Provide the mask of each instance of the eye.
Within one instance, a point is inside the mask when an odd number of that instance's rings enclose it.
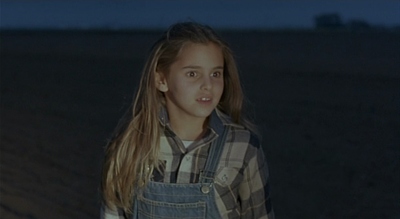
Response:
[[[213,77],[221,77],[222,73],[221,75],[221,72],[214,72],[210,75]]]
[[[193,71],[189,71],[191,72],[186,73],[188,77],[196,77],[197,75],[197,73]]]

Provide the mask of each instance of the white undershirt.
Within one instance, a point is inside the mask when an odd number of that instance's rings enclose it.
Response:
[[[187,148],[195,141],[190,141],[182,140],[183,145],[184,143],[185,148]]]

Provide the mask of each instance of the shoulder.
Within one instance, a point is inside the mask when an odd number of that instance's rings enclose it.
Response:
[[[248,167],[249,163],[253,162],[259,159],[261,153],[263,153],[259,137],[256,134],[242,126],[231,126],[226,140],[224,148],[221,162],[221,166],[235,167],[241,169],[241,173],[246,167]]]
[[[251,147],[257,148],[257,149],[261,147],[261,142],[259,136],[254,132],[249,129],[243,125],[235,123],[232,120],[229,116],[218,110],[216,110],[216,113],[220,119],[224,126],[229,127],[231,139],[230,142],[235,143],[243,144],[244,143]]]
[[[231,141],[234,143],[242,144],[246,144],[249,149],[257,149],[261,148],[261,143],[260,139],[255,133],[248,129],[242,126],[231,126],[230,129]]]

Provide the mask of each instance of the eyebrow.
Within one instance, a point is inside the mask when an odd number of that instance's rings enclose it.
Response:
[[[190,66],[186,66],[181,69],[199,69],[203,68],[199,66],[189,65]],[[214,69],[222,69],[223,71],[224,67],[222,66],[218,66],[213,68]]]

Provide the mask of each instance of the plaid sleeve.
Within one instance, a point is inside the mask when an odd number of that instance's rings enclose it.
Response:
[[[122,209],[117,209],[113,210],[103,203],[102,203],[100,215],[100,219],[128,219],[125,216],[125,214]]]
[[[269,175],[267,163],[264,154],[257,138],[251,137],[250,143],[253,147],[253,155],[248,157],[247,164],[243,173],[244,175],[244,179],[239,189],[239,195],[241,200],[242,218],[255,218],[274,219],[274,215],[270,198]]]

